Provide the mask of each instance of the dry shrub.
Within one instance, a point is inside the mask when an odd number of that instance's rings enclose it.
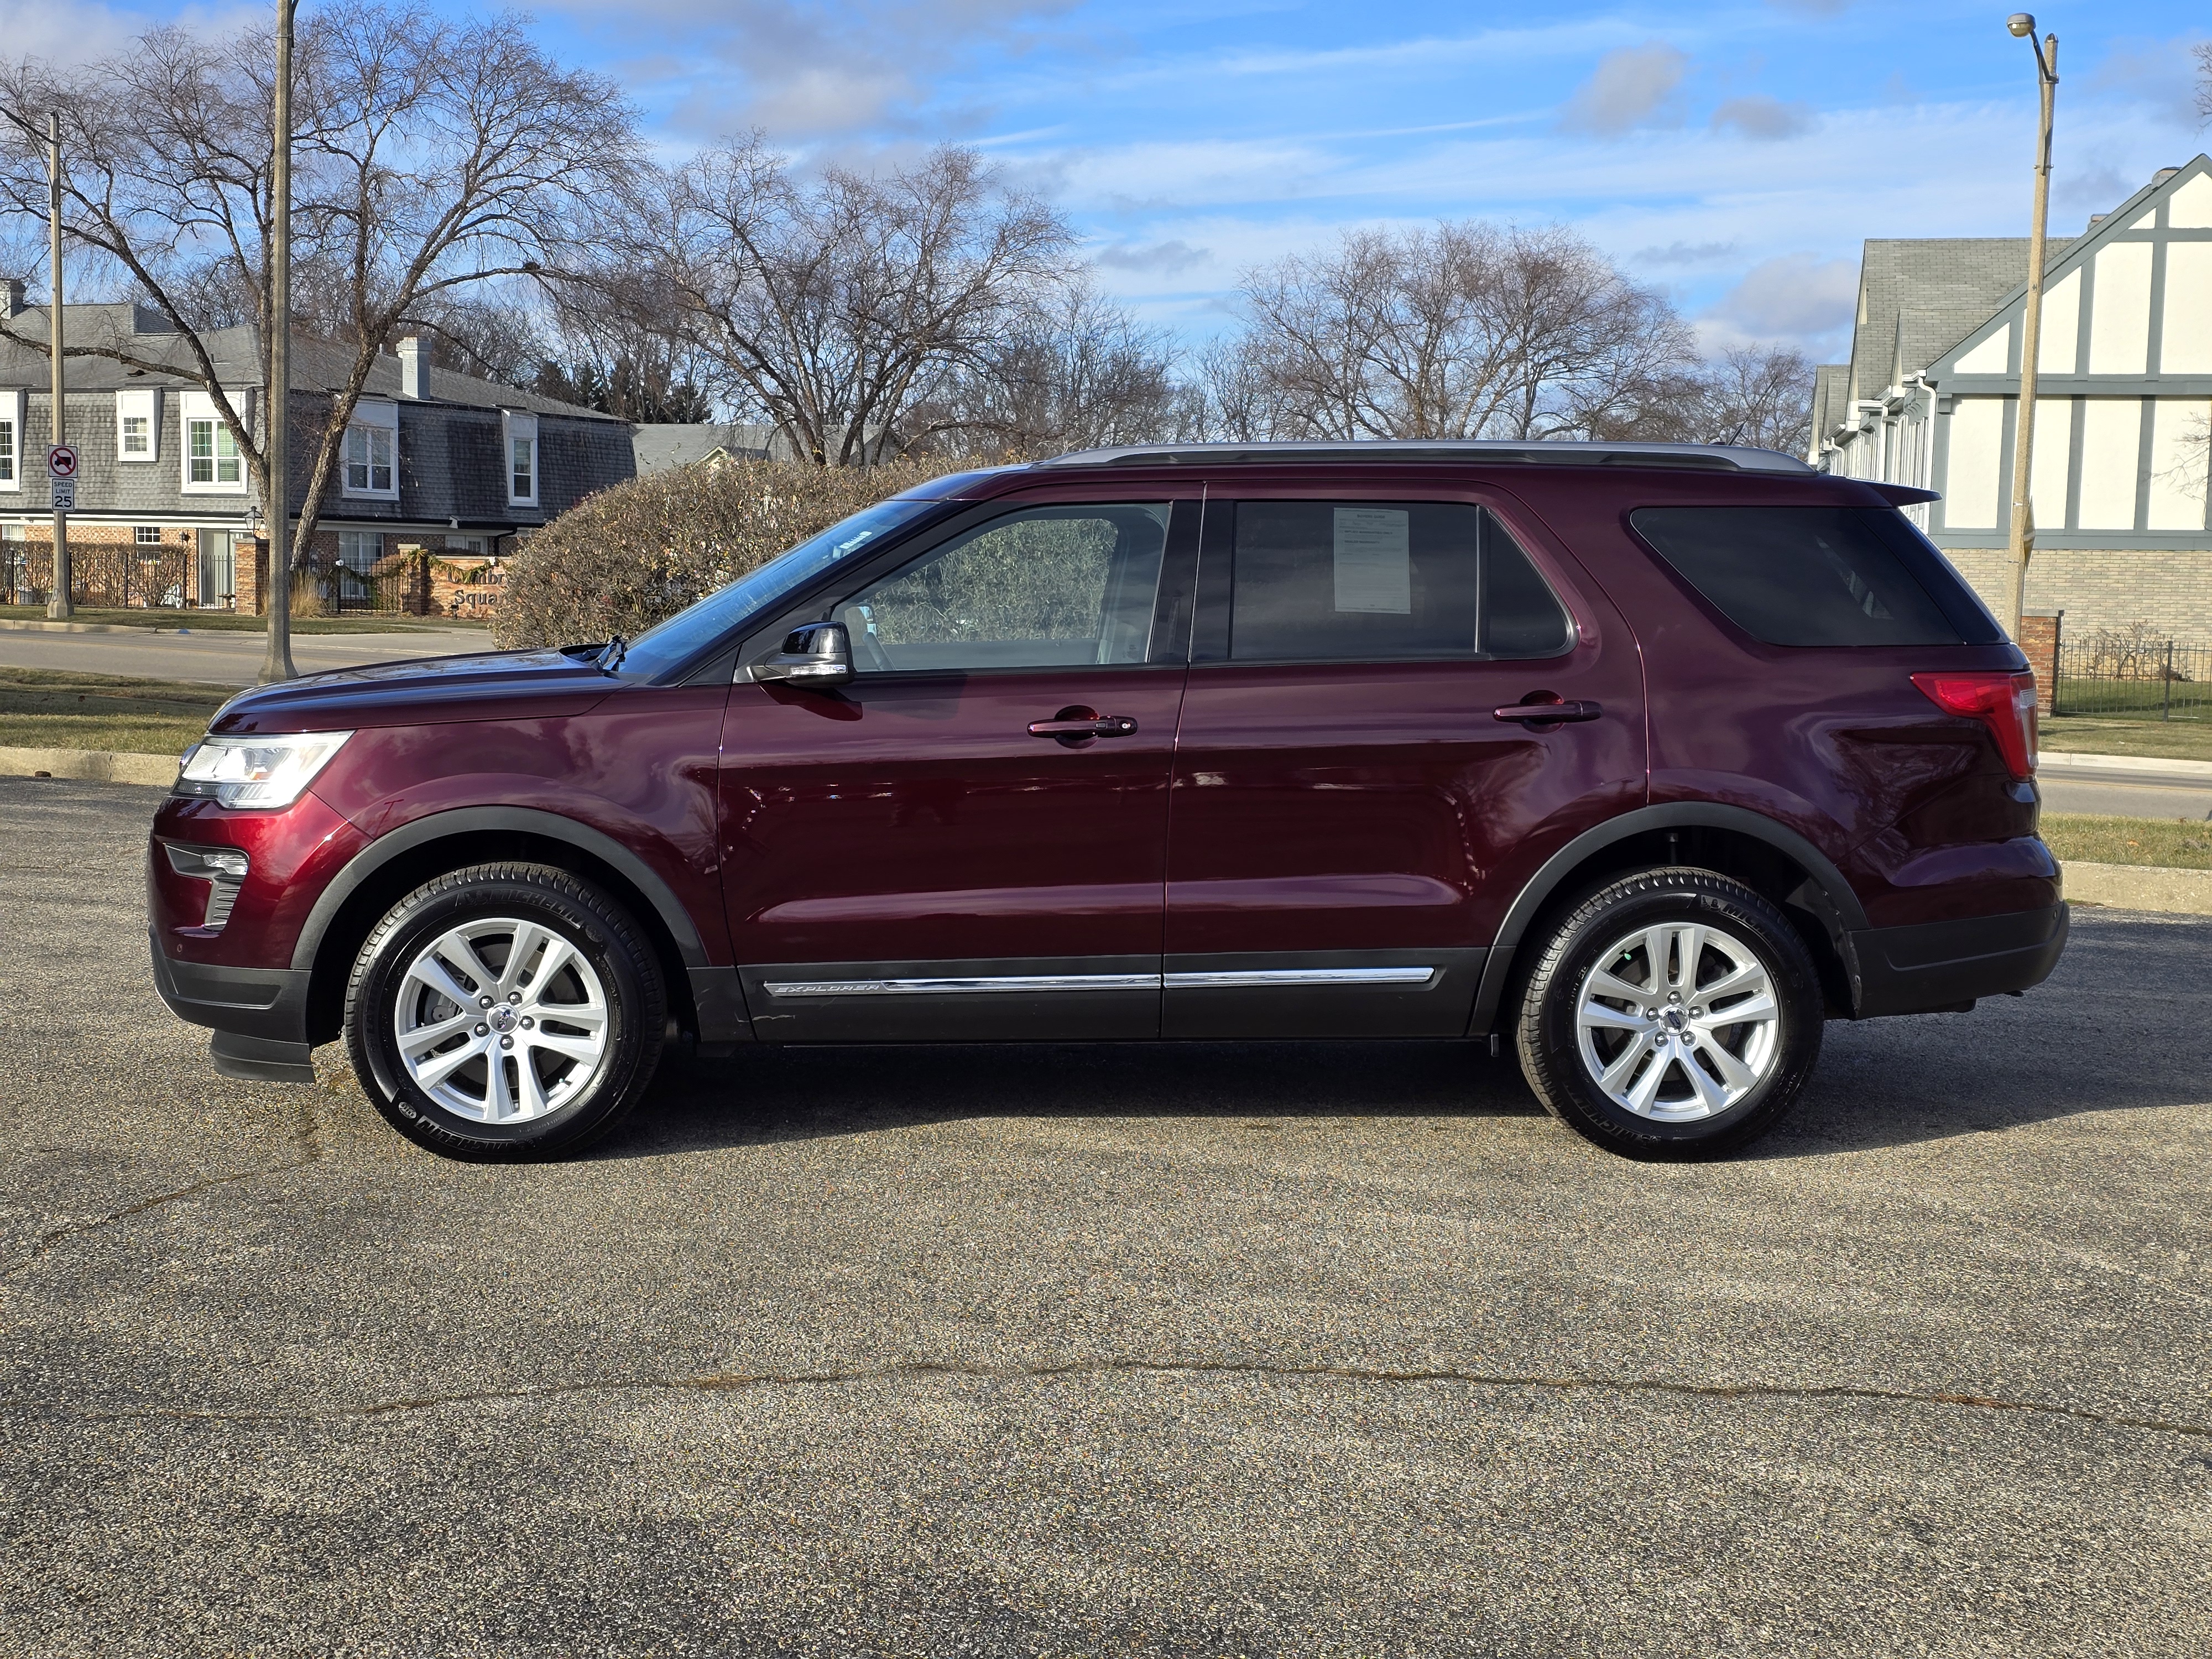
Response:
[[[493,625],[501,646],[529,647],[604,640],[617,633],[631,638],[841,520],[900,491],[971,463],[896,461],[872,467],[828,468],[763,460],[735,460],[690,466],[639,477],[599,492],[550,523],[511,560]]]

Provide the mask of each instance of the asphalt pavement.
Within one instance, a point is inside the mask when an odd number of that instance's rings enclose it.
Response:
[[[672,1074],[616,1140],[577,1162],[519,1170],[443,1164],[391,1134],[339,1070],[310,1090],[223,1081],[149,986],[138,865],[152,790],[0,779],[0,1031],[1,1651],[32,1655],[2202,1655],[2212,1647],[2212,921],[2084,910],[2053,982],[1968,1014],[1832,1026],[1808,1097],[1782,1133],[1740,1162],[1646,1167],[1601,1154],[1534,1111],[1511,1066],[1468,1045],[1215,1045],[769,1051]]]
[[[0,665],[87,673],[141,677],[240,686],[256,684],[266,647],[264,635],[236,631],[176,634],[145,629],[82,634],[29,629],[0,629]],[[404,659],[454,654],[494,648],[489,635],[481,630],[450,629],[386,634],[295,635],[291,642],[295,665],[305,674]]]

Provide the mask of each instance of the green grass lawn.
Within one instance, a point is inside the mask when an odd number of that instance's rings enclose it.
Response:
[[[265,617],[220,611],[79,607],[71,619],[82,623],[153,629],[187,629],[195,632],[266,632]],[[292,618],[292,632],[303,635],[410,633],[465,629],[474,633],[488,633],[488,624],[455,619],[349,616],[340,617]],[[0,605],[0,618],[46,621],[44,606]]]
[[[2212,719],[2163,720],[2063,714],[2042,719],[2039,726],[2039,747],[2047,750],[2212,761]]]
[[[210,718],[234,693],[233,688],[195,683],[163,681],[0,666],[0,746],[82,749],[160,754],[176,754],[204,734]]]
[[[2041,836],[2062,863],[2070,861],[2212,870],[2212,825],[2202,821],[2150,819],[2108,816],[2045,813],[2040,819]]]

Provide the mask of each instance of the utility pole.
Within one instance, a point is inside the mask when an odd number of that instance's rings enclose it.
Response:
[[[264,517],[269,540],[266,653],[259,678],[264,684],[296,678],[289,641],[290,544],[289,514],[289,264],[291,175],[290,111],[295,0],[277,0],[277,30],[270,192],[268,407],[264,425],[265,463]]]
[[[51,370],[51,443],[55,446],[65,444],[64,349],[64,346],[62,210],[63,191],[60,156],[60,130],[58,112],[49,112],[51,303],[48,330]],[[52,555],[51,573],[54,585],[46,611],[49,619],[67,621],[74,615],[71,596],[73,577],[66,537],[66,511],[57,504],[52,511]]]
[[[2028,568],[2033,544],[2031,479],[2054,111],[2057,44],[2054,33],[2039,45],[2034,40],[2035,21],[2031,14],[2013,14],[2007,25],[2014,37],[2028,39],[2036,51],[2040,97],[2039,133],[2025,307],[2008,546],[2014,563],[2014,637],[2016,642],[2022,638]]]

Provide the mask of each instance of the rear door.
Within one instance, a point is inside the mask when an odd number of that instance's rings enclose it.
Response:
[[[1158,1035],[1168,786],[1184,678],[1198,501],[1188,501],[1091,499],[981,507],[791,619],[843,622],[854,644],[855,680],[832,691],[739,683],[726,714],[720,776],[724,884],[729,924],[756,1030],[766,1040],[1148,1037]]]
[[[1547,856],[1585,827],[1643,802],[1646,787],[1643,682],[1632,633],[1598,589],[1518,503],[1502,491],[1395,483],[1333,491],[1243,489],[1206,502],[1193,659],[1176,759],[1170,830],[1163,1032],[1171,1037],[1458,1036],[1466,1030],[1487,946],[1516,891]]]

